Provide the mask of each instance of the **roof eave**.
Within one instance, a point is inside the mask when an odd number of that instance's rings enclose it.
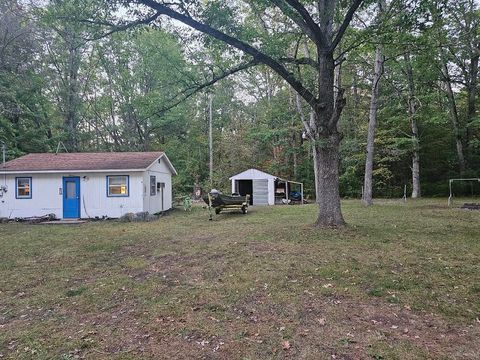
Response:
[[[178,175],[178,174],[176,170],[166,154],[164,153],[163,152],[160,156],[147,167],[146,170],[148,170],[156,163],[161,159],[164,158],[166,159],[167,166],[168,166],[173,176],[174,175]]]
[[[107,169],[91,170],[93,169],[87,170],[67,170],[69,169],[61,170],[16,170],[0,169],[0,173],[7,174],[31,174],[54,173],[88,173],[121,172],[143,172],[148,169]]]

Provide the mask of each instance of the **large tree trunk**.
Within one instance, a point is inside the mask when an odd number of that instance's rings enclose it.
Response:
[[[315,114],[315,140],[313,146],[317,200],[319,208],[319,214],[316,223],[318,227],[333,226],[340,226],[345,224],[341,210],[339,187],[339,177],[340,145],[341,137],[337,128],[340,115],[337,109],[341,109],[341,105],[335,103],[334,80],[335,82],[335,68],[333,54],[320,51],[318,52],[319,74],[319,98],[323,100],[322,106],[318,108]],[[336,97],[337,102],[344,102],[342,90]]]
[[[411,125],[412,133],[412,143],[413,147],[412,152],[412,191],[411,198],[417,198],[421,196],[420,171],[420,150],[418,130],[416,115],[417,109],[415,99],[415,87],[413,75],[413,71],[410,58],[410,54],[408,52],[404,54],[408,84],[408,113]]]
[[[376,49],[374,75],[373,80],[369,116],[367,139],[366,156],[364,180],[363,202],[367,207],[373,203],[373,174],[374,152],[375,135],[377,124],[378,94],[379,95],[380,80],[383,74],[384,59],[381,46],[379,45]]]
[[[322,227],[329,226],[337,226],[345,224],[342,214],[341,209],[339,189],[339,172],[340,154],[339,150],[340,142],[340,138],[339,134],[334,134],[327,138],[322,138],[320,142],[322,142],[321,146],[314,146],[314,162],[316,169],[316,181],[318,190],[317,198],[317,202],[319,206],[319,215],[315,224]]]

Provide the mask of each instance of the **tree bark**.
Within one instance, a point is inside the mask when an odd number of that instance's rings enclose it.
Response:
[[[443,59],[443,73],[444,81],[446,89],[448,102],[449,104],[452,124],[454,132],[455,139],[456,149],[459,165],[459,170],[461,175],[465,174],[466,166],[466,162],[464,154],[464,149],[463,145],[459,118],[458,111],[454,94],[446,62]]]
[[[356,66],[353,66],[352,86],[353,102],[353,107],[355,111],[359,108],[360,100],[360,98],[358,88],[358,75]]]
[[[375,52],[375,58],[374,75],[372,85],[371,99],[370,106],[367,139],[366,156],[364,180],[364,188],[362,201],[364,205],[368,206],[373,204],[373,174],[374,152],[375,135],[377,124],[377,116],[378,100],[380,81],[383,74],[384,58],[381,45],[378,45]],[[379,15],[382,11],[382,6],[379,1]]]
[[[314,161],[316,172],[317,203],[319,207],[319,214],[315,225],[321,227],[327,227],[344,225],[345,223],[341,210],[340,197],[338,184],[339,182],[339,174],[340,154],[339,150],[340,142],[340,135],[337,133],[328,137],[324,137],[313,147]]]
[[[339,187],[340,146],[341,136],[337,128],[341,110],[344,104],[343,91],[340,89],[335,97],[334,87],[335,77],[335,65],[332,53],[318,51],[319,75],[319,99],[323,99],[323,106],[318,108],[314,118],[315,140],[313,144],[314,162],[316,170],[316,175],[315,179],[316,183],[317,201],[319,208],[319,214],[316,223],[318,227],[339,226],[345,224],[341,210]]]
[[[469,73],[469,80],[467,88],[468,95],[467,100],[467,111],[466,146],[468,151],[471,138],[471,133],[470,126],[471,122],[475,120],[476,112],[476,102],[477,82],[478,72],[479,58],[478,51],[475,51],[475,53],[470,60]]]
[[[412,157],[412,192],[411,197],[415,199],[421,197],[420,169],[419,141],[418,138],[418,128],[416,123],[415,116],[412,116],[411,122],[412,130],[412,134],[413,148],[414,146]]]
[[[404,56],[406,67],[408,86],[408,113],[411,125],[412,133],[411,137],[412,139],[412,191],[411,198],[417,198],[421,197],[420,168],[420,147],[416,114],[417,110],[415,98],[415,85],[413,75],[413,71],[411,63],[410,55],[407,51]]]

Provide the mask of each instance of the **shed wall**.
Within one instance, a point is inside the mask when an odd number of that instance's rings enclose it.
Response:
[[[268,184],[268,179],[254,179],[253,182],[253,205],[268,205],[268,197],[269,193]]]
[[[143,192],[144,196],[143,201],[144,210],[152,214],[162,211],[165,211],[171,209],[173,204],[172,183],[172,178],[170,170],[163,158],[161,158],[158,162],[151,166],[148,171],[143,174]],[[165,184],[163,190],[163,206],[162,203],[162,192],[160,191],[156,192],[156,195],[150,195],[150,176],[156,176],[156,183],[161,182]]]

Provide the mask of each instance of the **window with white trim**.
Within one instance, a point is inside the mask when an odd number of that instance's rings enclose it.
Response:
[[[107,197],[129,197],[129,175],[116,175],[114,176],[107,176]]]
[[[31,177],[17,177],[16,180],[16,198],[19,199],[31,199],[32,197],[32,193],[31,189],[32,179]]]
[[[156,176],[150,176],[150,196],[155,196],[156,194]]]

